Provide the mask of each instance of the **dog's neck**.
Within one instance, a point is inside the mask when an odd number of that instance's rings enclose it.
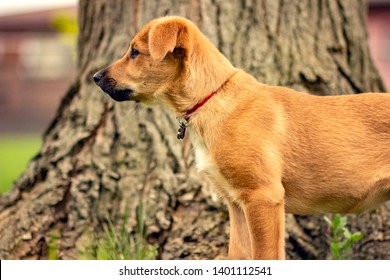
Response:
[[[189,122],[190,119],[193,114],[204,105],[228,83],[231,78],[235,75],[237,71],[231,74],[217,89],[213,91],[201,101],[189,110],[186,113],[183,117],[183,119],[187,122]]]
[[[201,101],[197,103],[197,104],[187,111],[185,115],[181,118],[179,117],[177,118],[179,122],[180,126],[179,127],[177,136],[180,140],[184,138],[185,137],[186,127],[188,126],[191,116],[196,113],[196,111],[202,107],[222,89],[237,72],[238,71],[235,71],[215,90],[212,92]],[[179,120],[182,119],[183,121]]]

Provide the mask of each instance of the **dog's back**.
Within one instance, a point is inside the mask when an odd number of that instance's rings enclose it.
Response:
[[[286,139],[284,151],[284,165],[283,183],[286,193],[286,210],[296,213],[318,213],[331,212],[336,213],[359,212],[390,199],[390,112],[388,104],[390,104],[390,95],[382,94],[366,94],[325,97],[285,92],[274,94],[283,104],[286,116]]]

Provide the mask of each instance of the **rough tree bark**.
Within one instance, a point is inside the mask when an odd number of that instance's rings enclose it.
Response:
[[[129,211],[126,227],[129,233],[136,232],[136,211],[142,202],[147,240],[159,247],[158,259],[209,259],[226,252],[228,240],[228,217],[226,209],[207,182],[194,169],[189,139],[182,142],[176,140],[176,122],[172,114],[158,107],[152,109],[128,103],[115,104],[99,91],[91,79],[93,73],[122,55],[125,51],[130,39],[143,24],[157,16],[172,14],[183,15],[196,22],[205,33],[236,66],[243,68],[265,83],[286,86],[320,95],[374,91],[384,91],[383,85],[371,60],[366,41],[366,2],[353,0],[324,1],[298,0],[293,1],[267,0],[222,1],[218,0],[147,1],[107,0],[93,1],[79,0],[79,20],[80,28],[77,78],[65,96],[55,118],[45,133],[42,148],[9,193],[0,197],[0,259],[46,258],[51,233],[56,232],[60,236],[59,255],[60,259],[75,259],[95,233],[101,234],[108,219],[120,226],[126,207]],[[296,259],[328,258],[326,228],[322,216],[303,217],[287,215],[287,256]],[[390,259],[390,204],[349,219],[354,230],[360,230],[366,235],[351,257],[369,259]]]

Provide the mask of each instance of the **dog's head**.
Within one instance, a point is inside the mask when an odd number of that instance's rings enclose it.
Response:
[[[131,42],[128,50],[123,57],[111,65],[101,70],[94,75],[94,80],[97,85],[112,98],[117,101],[124,101],[131,100],[148,104],[160,104],[169,99],[174,99],[172,95],[177,93],[182,81],[188,59],[191,55],[192,49],[192,38],[190,29],[197,28],[191,22],[179,17],[164,17],[153,20],[143,27]]]
[[[116,101],[136,101],[151,105],[160,104],[170,107],[177,115],[182,115],[214,90],[221,86],[235,69],[230,63],[218,50],[200,31],[193,22],[181,17],[163,17],[151,21],[143,27],[131,42],[128,50],[124,56],[116,62],[94,74],[94,81],[100,88]]]

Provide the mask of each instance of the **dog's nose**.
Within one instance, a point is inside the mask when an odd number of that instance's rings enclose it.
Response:
[[[103,77],[103,74],[100,72],[98,72],[94,74],[93,78],[96,84],[100,84],[98,83],[100,82],[102,77]]]

